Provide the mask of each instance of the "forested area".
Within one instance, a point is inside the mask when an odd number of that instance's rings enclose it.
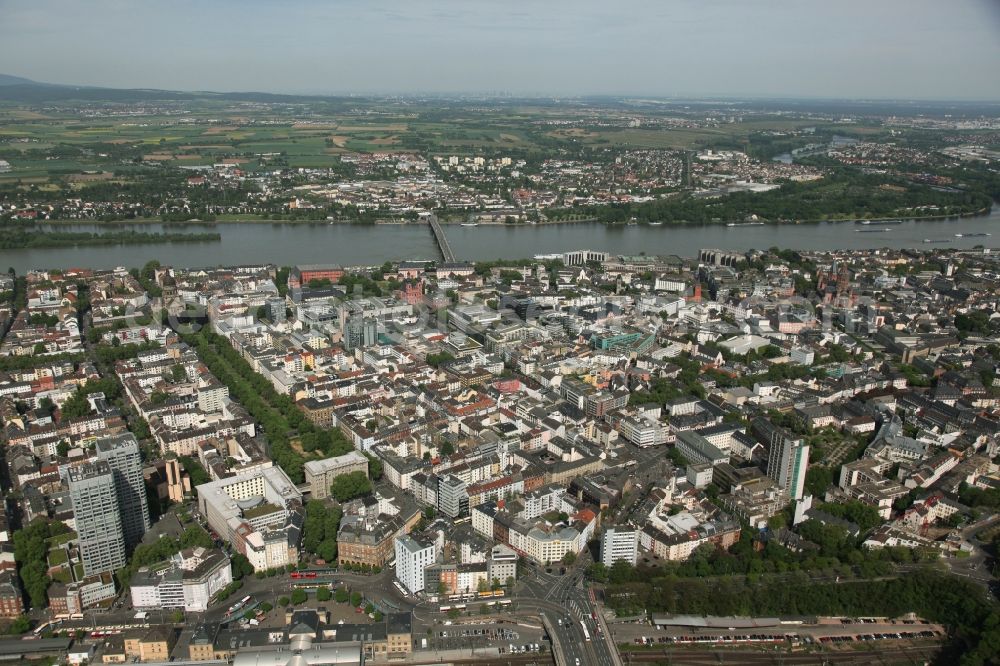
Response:
[[[842,527],[829,526],[810,520],[801,524],[799,528],[804,537],[816,544],[818,548],[794,552],[770,539],[755,546],[751,531],[744,529],[738,541],[727,551],[708,543],[699,548],[685,561],[661,562],[657,568],[631,566],[621,560],[609,569],[599,562],[588,567],[588,576],[593,580],[616,585],[643,581],[653,577],[664,576],[686,578],[700,578],[731,575],[746,576],[807,572],[813,575],[855,577],[874,577],[892,574],[899,566],[936,560],[938,555],[937,551],[892,547],[877,549],[865,549],[860,546],[860,538],[850,537]]]
[[[980,488],[963,482],[960,486],[958,500],[965,505],[974,508],[992,509],[993,510],[1000,509],[1000,489],[994,488]]]
[[[816,583],[803,574],[790,581],[786,579],[755,582],[737,576],[711,580],[658,577],[642,581],[609,586],[606,594],[608,605],[623,615],[647,612],[721,616],[848,615],[897,617],[912,612],[919,616],[949,626],[950,636],[941,663],[971,665],[995,663],[1000,651],[1000,612],[995,604],[986,601],[982,589],[965,581],[929,568],[913,574],[886,580],[868,580]]]
[[[215,232],[183,233],[172,232],[168,233],[128,231],[112,231],[101,233],[58,231],[44,231],[28,227],[13,227],[7,226],[0,235],[0,249],[56,248],[60,247],[145,244],[156,243],[193,242],[221,241],[221,235]]]
[[[634,218],[640,222],[663,222],[667,224],[698,224],[742,221],[752,215],[770,221],[803,221],[896,217],[913,214],[900,211],[923,206],[937,206],[939,214],[969,214],[989,208],[992,202],[990,196],[982,190],[946,191],[900,179],[842,169],[816,181],[783,183],[779,189],[761,193],[738,192],[714,200],[685,196],[638,203],[586,206],[548,211],[549,217],[557,220],[570,215],[584,215],[606,224],[624,223]]]

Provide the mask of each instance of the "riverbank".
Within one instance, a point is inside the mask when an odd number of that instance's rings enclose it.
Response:
[[[118,226],[141,225],[160,225],[165,227],[180,226],[206,226],[244,224],[276,224],[299,225],[331,225],[374,226],[374,223],[365,223],[346,221],[313,220],[240,219],[167,221],[154,217],[102,221],[91,219],[58,219],[36,220],[36,224],[59,226]]]
[[[249,218],[205,220],[164,221],[159,218],[136,218],[132,219],[104,221],[99,220],[69,219],[37,220],[37,224],[60,226],[89,225],[100,226],[121,226],[155,224],[166,226],[209,226],[242,224],[283,225],[372,227],[377,226],[423,226],[427,224],[421,220],[383,220],[372,222],[363,222],[351,220],[301,220]],[[605,224],[592,217],[568,219],[549,219],[532,222],[513,223],[484,221],[470,225],[466,218],[451,220],[438,218],[443,227],[496,227],[513,229],[572,224],[592,224],[615,228],[632,226],[655,227],[660,229],[729,226],[760,226],[741,220],[719,220],[707,222],[679,221],[654,223],[644,222]],[[771,226],[789,226],[828,223],[842,223],[902,221],[907,222],[958,220],[989,216],[992,212],[992,206],[965,213],[912,216],[820,218],[789,220],[758,220],[761,224]]]
[[[989,215],[957,220],[904,221],[885,233],[855,233],[843,223],[736,226],[710,225],[609,227],[603,224],[493,225],[470,227],[449,224],[445,230],[454,255],[461,261],[511,259],[586,249],[625,255],[652,254],[695,257],[702,248],[720,248],[738,252],[775,246],[798,250],[893,248],[930,249],[923,239],[948,240],[948,249],[973,249],[978,245],[991,246],[1000,236],[1000,209],[997,205]],[[208,232],[221,234],[221,242],[150,243],[128,245],[129,264],[140,265],[155,259],[166,265],[198,267],[266,262],[281,265],[328,263],[348,265],[379,265],[388,260],[435,260],[441,257],[428,224],[373,225],[306,223],[234,223],[185,228],[176,225],[150,222],[131,225],[135,232],[187,233]],[[82,265],[109,269],[122,264],[122,246],[0,249],[0,266],[13,266],[18,271]],[[130,229],[72,221],[68,225],[40,223],[29,228],[38,231],[103,234]],[[992,239],[968,235],[992,233]]]
[[[676,228],[680,227],[732,225],[736,227],[765,225],[776,226],[831,223],[846,223],[869,222],[875,223],[891,221],[903,221],[908,222],[957,220],[989,216],[992,212],[992,206],[965,213],[913,216],[822,218],[787,220],[756,220],[751,222],[734,220],[722,220],[707,222],[689,222],[685,221],[652,223],[646,222],[608,224],[607,227],[652,226],[666,228]],[[553,220],[537,224],[599,223],[595,217],[581,219],[563,220]],[[519,224],[509,225],[501,223],[487,223],[492,225],[513,227],[534,225]]]
[[[142,245],[177,243],[210,242],[221,242],[222,236],[218,233],[157,233],[129,231],[108,232],[102,233],[80,232],[44,231],[28,226],[21,225],[0,230],[0,250],[13,250],[48,249],[93,246]]]

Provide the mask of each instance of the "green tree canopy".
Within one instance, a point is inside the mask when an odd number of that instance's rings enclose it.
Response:
[[[372,489],[371,483],[365,472],[356,471],[350,473],[341,475],[336,477],[333,482],[330,490],[332,495],[340,502],[369,494]]]

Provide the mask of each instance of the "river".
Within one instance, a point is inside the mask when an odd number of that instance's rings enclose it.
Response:
[[[862,229],[883,228],[876,223],[866,226],[849,223],[815,223],[794,225],[649,227],[645,226],[608,227],[593,223],[524,226],[482,225],[475,227],[443,226],[457,258],[467,260],[519,258],[578,249],[602,250],[617,254],[674,254],[693,258],[701,247],[735,250],[762,249],[773,247],[810,250],[822,249],[913,248],[928,250],[952,248],[993,247],[1000,238],[1000,206],[995,206],[989,215],[966,219],[906,222],[886,227],[885,233],[860,233]],[[0,250],[0,271],[12,265],[20,274],[35,268],[91,267],[100,269],[139,266],[154,258],[167,265],[198,267],[265,262],[286,265],[301,263],[335,263],[347,265],[375,265],[387,260],[412,259],[438,259],[438,252],[428,225],[388,225],[229,223],[214,225],[173,225],[147,224],[102,226],[89,224],[52,226],[47,228],[96,232],[126,229],[146,231],[200,231],[207,227],[221,234],[221,242],[66,247],[42,249]],[[994,233],[993,237],[955,237],[956,233]],[[923,243],[924,238],[949,241],[935,244]]]

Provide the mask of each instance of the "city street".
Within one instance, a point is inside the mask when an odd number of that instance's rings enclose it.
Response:
[[[1000,516],[993,515],[962,528],[961,532],[962,538],[973,546],[972,552],[966,557],[957,557],[953,556],[942,558],[952,574],[963,577],[986,588],[990,599],[995,598],[1000,590],[996,585],[991,572],[992,566],[987,553],[984,549],[984,545],[975,535],[980,532],[996,526],[1000,521]]]
[[[574,567],[570,567],[565,575],[550,574],[539,568],[527,568],[519,584],[521,595],[518,599],[520,609],[535,608],[549,621],[551,629],[555,632],[554,649],[561,650],[566,664],[573,665],[578,658],[581,665],[615,666],[620,663],[613,641],[603,630],[599,632],[595,606],[588,591],[583,586],[584,570],[589,562],[589,555],[584,551]],[[588,633],[584,635],[584,625]]]

